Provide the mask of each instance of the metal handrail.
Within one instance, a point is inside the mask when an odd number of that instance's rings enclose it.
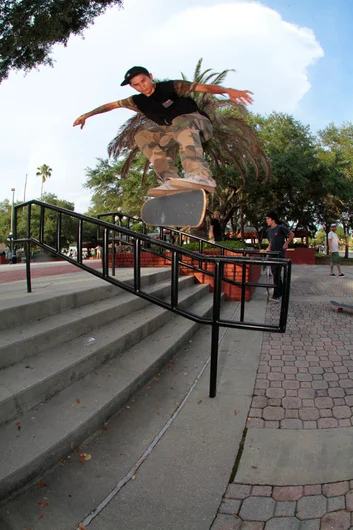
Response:
[[[224,327],[253,330],[277,332],[283,333],[286,327],[290,288],[291,260],[276,258],[268,258],[263,253],[257,258],[249,256],[207,256],[171,244],[165,241],[152,239],[148,236],[105,221],[36,200],[32,200],[15,206],[14,223],[14,242],[25,244],[27,291],[31,293],[30,245],[34,244],[80,268],[125,290],[195,322],[212,326],[210,392],[210,397],[215,397],[217,376],[219,327]],[[270,265],[280,266],[284,270],[283,281],[283,294],[278,325],[266,323],[247,322],[244,317],[246,286],[268,287],[270,285],[246,281],[246,265]],[[181,307],[178,303],[178,280],[181,265],[214,277],[213,308],[211,317],[201,317]],[[162,252],[171,252],[171,292],[170,303],[145,292],[141,288],[141,253],[152,251],[143,247],[143,243],[151,243],[160,248]],[[130,239],[134,254],[134,280],[132,286],[109,275],[108,260],[109,244],[112,240],[112,251],[115,246],[116,233],[120,239],[124,236]],[[91,223],[103,229],[103,243],[102,272],[91,268],[83,263],[82,248],[83,222]],[[228,282],[241,287],[241,301],[240,320],[236,321],[221,318],[220,313],[222,282]],[[77,241],[77,261],[61,252],[62,221],[64,215],[78,220]],[[57,212],[55,247],[48,245],[45,241],[45,214],[46,210]],[[224,266],[227,262],[242,267],[242,282],[237,282],[224,277]],[[33,206],[39,206],[40,210],[39,223],[39,238],[33,236],[31,223]],[[18,211],[27,209],[25,237],[17,237],[18,227]],[[214,263],[214,272],[183,261],[183,256],[191,258],[200,264],[207,263]]]

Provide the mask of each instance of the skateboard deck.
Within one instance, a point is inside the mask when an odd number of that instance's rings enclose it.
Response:
[[[189,191],[183,191],[173,194],[149,199],[144,204],[142,208],[141,217],[145,223],[155,226],[195,227],[200,226],[204,220],[206,209],[206,192],[200,189]]]
[[[353,312],[353,306],[351,305],[339,303],[335,301],[330,301],[330,304],[333,309],[337,312],[341,312],[345,311],[349,312]]]

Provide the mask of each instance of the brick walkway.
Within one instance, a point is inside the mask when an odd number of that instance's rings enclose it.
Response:
[[[353,304],[353,273],[349,269],[345,278],[332,278],[321,269],[318,276],[314,268],[299,269],[293,274],[289,318],[287,331],[284,335],[264,333],[261,355],[247,427],[251,429],[292,429],[295,437],[295,431],[301,429],[335,429],[353,426],[353,314],[333,312],[328,301],[335,300]],[[236,479],[229,486],[211,530],[346,530],[353,529],[353,481],[297,486],[286,486],[243,484],[237,483]],[[266,320],[270,322],[279,310],[277,305],[268,304]]]

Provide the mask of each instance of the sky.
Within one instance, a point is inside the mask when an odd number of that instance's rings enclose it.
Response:
[[[41,179],[36,176],[37,168],[45,163],[52,168],[52,176],[44,185],[44,191],[74,203],[76,211],[85,213],[90,205],[91,191],[82,187],[86,181],[86,168],[95,168],[98,158],[107,158],[107,147],[121,126],[133,114],[128,109],[119,109],[89,118],[83,130],[71,127],[76,117],[103,104],[128,97],[133,93],[132,88],[120,86],[126,71],[133,65],[143,65],[158,78],[181,79],[181,71],[191,80],[198,59],[203,58],[203,69],[211,68],[215,72],[233,68],[223,85],[234,88],[251,90],[255,95],[251,110],[266,115],[274,111],[291,114],[315,132],[333,122],[337,125],[353,120],[352,62],[353,38],[353,1],[349,0],[148,0],[124,0],[124,9],[110,8],[84,33],[84,37],[71,37],[67,47],[58,45],[53,48],[54,68],[43,66],[25,75],[21,72],[12,73],[0,86],[0,201],[12,198],[11,188],[15,188],[15,202],[40,198]]]

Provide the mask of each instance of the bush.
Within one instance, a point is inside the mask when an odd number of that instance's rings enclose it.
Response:
[[[224,241],[218,242],[216,243],[222,246],[229,248],[233,250],[238,250],[248,248],[250,247],[244,242],[242,241],[234,241],[230,240],[228,241]],[[199,250],[199,245],[196,241],[191,243],[187,243],[183,244],[183,248],[186,249],[197,251]],[[210,243],[204,243],[203,245],[203,249],[206,250],[217,250],[217,246],[216,248],[213,243],[209,242]]]

